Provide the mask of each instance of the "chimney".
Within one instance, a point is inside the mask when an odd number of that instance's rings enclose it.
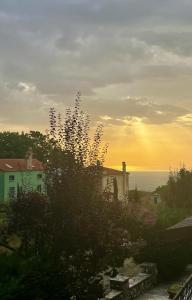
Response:
[[[26,160],[27,168],[28,170],[32,170],[32,166],[33,156],[33,152],[31,147],[30,146],[26,154]]]
[[[122,162],[122,168],[123,172],[127,173],[126,172],[126,162]]]
[[[126,162],[122,162],[122,166],[123,178],[123,195],[126,196],[128,192],[128,176],[126,170]]]

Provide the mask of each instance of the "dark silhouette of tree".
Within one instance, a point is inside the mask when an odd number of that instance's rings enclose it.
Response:
[[[50,136],[65,153],[72,157],[75,163],[79,166],[102,166],[107,149],[107,144],[102,148],[101,144],[103,133],[103,125],[99,124],[96,128],[93,138],[91,137],[90,132],[90,121],[88,116],[81,110],[80,103],[80,94],[78,91],[75,101],[74,108],[66,110],[64,121],[63,122],[60,114],[57,115],[55,109],[53,108],[50,109]]]
[[[136,185],[134,192],[133,198],[135,202],[140,202],[138,201],[140,200],[139,193]]]
[[[0,158],[25,158],[26,152],[28,151],[29,147],[32,147],[34,153],[34,157],[38,159],[43,162],[46,162],[54,146],[53,143],[53,139],[49,139],[51,138],[46,134],[43,134],[37,131],[30,131],[30,133],[26,133],[22,132],[23,133],[13,132],[0,132]]]
[[[47,217],[48,215],[48,204],[47,197],[36,192],[32,192],[28,193],[19,193],[17,199],[10,201],[9,205],[6,211],[8,226],[8,230],[9,234],[16,234],[20,240],[20,245],[18,250],[22,255],[27,256],[30,252],[30,255],[39,255],[45,252],[44,246],[45,248],[47,245],[46,238],[47,240],[47,235],[46,235],[48,223]]]
[[[54,109],[50,109],[50,118],[51,130],[47,138],[52,141],[48,157],[46,171],[47,197],[34,193],[20,195],[19,198],[10,203],[6,209],[8,234],[16,234],[22,242],[14,254],[23,258],[25,267],[21,276],[16,275],[16,286],[10,288],[10,299],[66,299],[75,296],[77,300],[95,300],[102,295],[101,279],[100,272],[104,270],[109,266],[115,267],[121,264],[124,258],[130,254],[130,246],[128,233],[123,223],[122,215],[124,210],[119,201],[106,202],[100,188],[102,166],[107,146],[102,147],[102,141],[103,127],[99,125],[92,139],[90,136],[89,119],[80,109],[80,96],[78,93],[74,108],[66,111],[65,120],[62,120],[61,115],[57,115]],[[9,278],[4,285],[11,282]]]
[[[142,192],[138,191],[137,185],[136,187],[135,185],[135,189],[129,192],[129,201],[133,203],[135,203],[135,204],[140,202],[140,198],[142,194]]]
[[[118,201],[118,190],[117,179],[115,176],[113,179],[113,198],[115,202]]]
[[[97,281],[97,275],[112,262],[114,263],[115,257],[118,260],[123,247],[123,234],[119,234],[119,229],[114,224],[109,211],[109,203],[104,201],[102,194],[98,187],[100,186],[101,174],[102,165],[106,151],[106,146],[102,147],[101,142],[103,133],[103,129],[101,125],[98,126],[92,140],[89,133],[89,118],[80,110],[80,96],[78,93],[75,103],[74,109],[67,110],[64,123],[59,116],[58,118],[54,109],[50,111],[51,135],[62,150],[59,155],[54,155],[50,160],[47,172],[49,181],[48,188],[48,192],[53,214],[52,216],[54,225],[53,229],[54,233],[52,242],[53,246],[53,254],[56,259],[62,256],[65,261],[73,265],[74,270],[73,275],[73,292],[79,300],[86,296],[85,290],[95,284],[95,280]]]
[[[191,199],[192,191],[192,171],[187,169],[184,167],[177,172],[170,172],[169,178],[167,184],[161,187],[157,188],[157,190],[156,190],[160,195],[162,199],[168,206],[177,208],[181,208],[185,209],[189,212],[189,214],[192,209],[192,197]]]

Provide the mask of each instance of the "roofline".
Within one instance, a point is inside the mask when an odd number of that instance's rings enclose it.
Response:
[[[105,170],[113,172],[114,171],[120,174],[121,174],[125,171],[122,170],[119,170],[111,168],[106,167],[102,167],[103,170]],[[127,173],[129,176],[130,173],[126,171],[126,175]]]
[[[33,170],[35,169],[27,170],[28,169],[24,170],[5,170],[7,171],[3,170],[0,169],[0,173],[3,172],[1,173],[6,173],[21,172],[44,172],[44,168],[43,170],[41,169],[37,169]]]
[[[45,168],[42,162],[39,160],[35,158],[33,158],[31,164],[32,168],[29,169],[27,166],[27,160],[24,158],[0,158],[0,173],[12,173],[19,172],[17,173],[29,172],[42,172],[46,169]]]

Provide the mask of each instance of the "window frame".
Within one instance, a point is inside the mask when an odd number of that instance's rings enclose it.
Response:
[[[42,179],[43,176],[42,173],[38,173],[37,176],[38,181],[39,180]]]
[[[10,187],[9,188],[9,192],[8,193],[9,199],[14,199],[16,195],[16,188],[12,186]],[[11,192],[11,190],[12,190],[12,191]]]
[[[37,185],[37,192],[42,193],[42,185],[40,184],[41,185]]]
[[[9,175],[9,182],[14,182],[15,180],[15,175]],[[13,179],[11,179],[12,176]]]

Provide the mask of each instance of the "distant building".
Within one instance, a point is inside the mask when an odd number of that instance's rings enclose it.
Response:
[[[36,159],[33,159],[32,154],[32,149],[29,149],[27,154],[26,159],[0,159],[0,201],[4,201],[12,199],[17,196],[19,190],[28,191],[37,191],[41,193],[45,191],[44,174],[44,169],[42,163]]]
[[[129,174],[126,170],[126,164],[124,161],[122,164],[122,171],[114,169],[103,167],[102,176],[102,191],[106,191],[110,194],[112,199],[115,193],[117,192],[118,199],[122,201],[127,200],[128,200],[129,186]]]
[[[161,203],[161,198],[160,194],[156,193],[153,193],[151,197],[154,204],[157,204]]]

